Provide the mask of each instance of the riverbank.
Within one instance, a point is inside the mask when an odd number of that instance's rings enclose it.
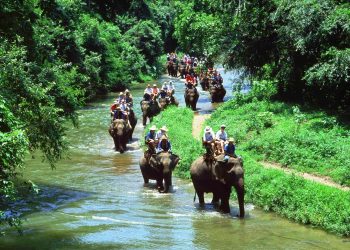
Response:
[[[246,202],[251,202],[267,211],[273,211],[294,221],[319,227],[334,233],[345,236],[350,236],[350,203],[349,192],[332,187],[323,185],[303,178],[294,174],[289,174],[279,170],[265,167],[259,162],[263,159],[272,160],[264,156],[251,146],[255,140],[267,139],[264,130],[277,129],[281,135],[287,131],[281,128],[290,129],[295,127],[285,126],[285,123],[291,122],[287,118],[294,119],[295,115],[291,113],[283,104],[265,103],[246,104],[241,107],[233,107],[234,101],[229,101],[216,110],[203,125],[208,124],[216,130],[222,122],[226,124],[228,133],[236,138],[237,144],[237,153],[243,156],[244,161],[246,196]],[[167,124],[169,128],[169,135],[173,144],[173,151],[180,156],[182,160],[176,170],[177,175],[188,178],[190,165],[203,151],[199,140],[194,140],[187,135],[194,133],[193,127],[202,132],[201,126],[192,125],[193,113],[186,109],[169,108],[154,120],[154,124]],[[294,129],[294,136],[299,136],[300,131],[305,130],[304,126],[317,123],[311,120],[311,113],[304,116],[309,118],[309,122],[304,121],[297,126],[299,133]],[[255,126],[256,130],[247,130],[249,123]],[[172,122],[175,117],[181,117],[176,123]],[[309,155],[307,159],[311,159],[317,153]],[[332,169],[337,169],[342,166],[332,166]],[[266,141],[267,145],[271,145],[272,141]],[[299,117],[304,114],[298,113]],[[280,111],[279,113],[272,111]]]

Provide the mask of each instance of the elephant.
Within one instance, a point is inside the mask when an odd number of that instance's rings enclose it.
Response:
[[[119,153],[123,153],[126,149],[126,145],[129,138],[131,128],[128,123],[128,122],[122,119],[115,119],[111,124],[109,128],[109,133],[113,138],[115,146],[115,150],[121,152]]]
[[[194,112],[196,110],[196,106],[199,96],[199,94],[196,88],[194,87],[190,88],[187,88],[184,95],[185,101],[187,107],[191,107]]]
[[[218,205],[220,199],[221,200],[220,209],[225,213],[230,213],[229,200],[232,186],[235,187],[237,194],[240,212],[239,217],[243,218],[245,214],[244,205],[244,177],[243,162],[241,158],[236,158],[230,157],[226,163],[224,160],[224,155],[220,155],[211,160],[205,160],[204,157],[200,157],[193,162],[190,169],[190,173],[193,184],[201,205],[204,205],[204,193],[212,192],[213,196],[212,203]]]
[[[140,102],[141,108],[143,115],[143,126],[146,126],[147,118],[149,118],[151,122],[152,121],[153,117],[160,113],[161,109],[160,110],[160,106],[157,100],[151,101],[146,101],[144,100]]]
[[[200,82],[200,84],[202,88],[203,91],[205,91],[209,89],[209,81],[208,77],[203,77]]]
[[[148,159],[144,156],[142,156],[139,163],[141,172],[144,180],[145,184],[149,183],[149,179],[156,180],[157,182],[157,188],[160,193],[167,193],[169,190],[169,188],[172,184],[172,172],[176,166],[180,159],[178,156],[169,152],[161,152],[153,155]],[[162,184],[164,179],[164,185]]]
[[[209,90],[211,97],[212,101],[210,102],[223,102],[223,99],[226,93],[226,91],[223,85],[219,84],[215,84],[217,85],[212,85]]]
[[[169,100],[166,99],[168,98],[159,98],[159,103],[161,111],[163,111],[169,104]]]
[[[167,63],[167,67],[168,75],[173,77],[177,77],[177,63],[172,61],[168,61]]]

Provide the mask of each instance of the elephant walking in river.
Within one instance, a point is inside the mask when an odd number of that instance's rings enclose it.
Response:
[[[126,145],[130,137],[130,132],[132,129],[128,122],[123,119],[115,119],[111,124],[109,128],[109,132],[113,139],[115,147],[115,150],[121,152],[119,153],[123,153],[126,149]]]
[[[190,88],[187,88],[184,95],[186,106],[191,108],[194,112],[196,110],[196,106],[199,96],[199,94],[196,88],[194,87]]]
[[[217,205],[221,199],[220,209],[225,213],[230,213],[229,200],[232,186],[234,186],[236,190],[238,199],[240,213],[239,215],[242,219],[245,215],[244,204],[244,175],[242,159],[230,157],[226,163],[224,160],[224,155],[220,155],[212,160],[205,160],[204,157],[200,157],[192,163],[190,171],[191,178],[196,192],[198,196],[200,205],[204,205],[204,193],[213,192],[213,198],[212,203]]]
[[[146,126],[147,118],[149,118],[151,123],[153,116],[155,116],[160,113],[161,109],[158,101],[157,100],[147,101],[144,100],[140,102],[142,112],[143,122],[143,126]]]
[[[209,89],[209,90],[211,97],[211,101],[212,103],[217,102],[223,102],[224,97],[226,94],[226,90],[223,85],[215,84],[217,85],[211,85]]]
[[[174,154],[167,152],[161,152],[157,154],[154,154],[148,158],[142,156],[139,163],[144,182],[146,185],[149,181],[149,179],[157,180],[157,188],[159,192],[163,193],[167,193],[169,190],[169,188],[172,184],[172,172],[176,166],[180,159],[179,157]],[[164,185],[162,184],[164,179]]]

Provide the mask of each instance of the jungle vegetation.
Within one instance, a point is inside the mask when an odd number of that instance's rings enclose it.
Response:
[[[91,100],[112,90],[121,90],[127,88],[134,82],[141,82],[157,77],[163,70],[159,56],[174,43],[171,35],[173,28],[171,16],[169,16],[171,5],[168,1],[118,0],[108,1],[86,0],[0,0],[0,175],[0,224],[7,223],[13,226],[18,226],[20,222],[17,211],[13,210],[11,204],[20,197],[19,188],[36,190],[35,185],[29,181],[23,182],[18,179],[24,164],[24,160],[28,152],[41,151],[44,159],[53,167],[55,162],[63,157],[67,147],[64,137],[66,132],[65,121],[69,120],[78,125],[77,109],[83,105],[85,101]]]

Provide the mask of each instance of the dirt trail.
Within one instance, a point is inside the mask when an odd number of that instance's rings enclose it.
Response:
[[[210,116],[210,114],[195,114],[193,121],[192,128],[192,133],[193,137],[199,140],[201,136],[203,128],[203,125],[206,119],[208,119]]]
[[[288,174],[294,174],[303,178],[309,180],[328,186],[337,188],[344,191],[349,191],[350,187],[342,186],[332,181],[330,177],[321,176],[317,176],[312,174],[299,172],[295,170],[287,168],[282,167],[280,164],[272,162],[262,161],[260,163],[266,168],[271,168],[280,170]]]
[[[334,187],[341,190],[345,191],[349,191],[350,187],[345,187],[338,184],[334,182],[329,178],[331,177],[317,176],[312,174],[306,173],[302,173],[292,169],[282,167],[280,164],[272,162],[262,161],[261,160],[261,165],[266,168],[271,168],[279,170],[284,172],[287,174],[294,174],[308,180],[316,182],[326,186]],[[211,114],[196,114],[194,117],[192,127],[192,134],[194,138],[199,139],[202,133],[204,121],[209,118]]]

